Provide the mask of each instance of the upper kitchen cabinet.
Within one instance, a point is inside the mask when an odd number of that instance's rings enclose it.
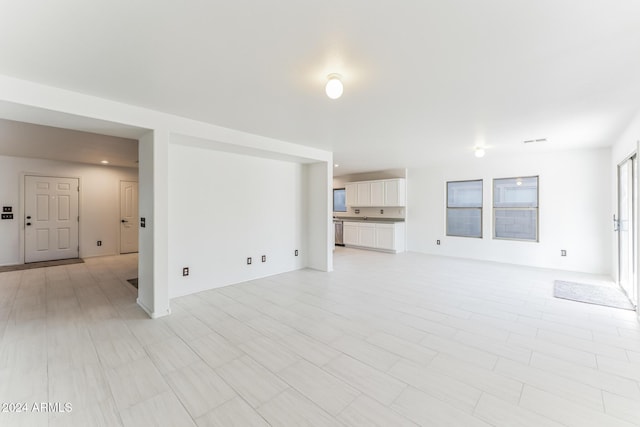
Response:
[[[406,205],[406,181],[402,178],[382,180],[354,182],[346,184],[346,200],[347,206],[356,207],[402,207]]]
[[[371,201],[371,186],[369,182],[357,182],[357,206],[372,206]]]
[[[395,179],[391,180],[384,180],[384,206],[406,206],[406,183],[405,179]]]
[[[370,184],[371,206],[387,206],[385,202],[385,181],[372,181]]]
[[[346,191],[346,203],[347,207],[357,205],[358,202],[357,183],[346,183],[345,187]]]

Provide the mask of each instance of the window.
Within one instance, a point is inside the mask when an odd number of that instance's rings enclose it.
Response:
[[[345,189],[344,188],[340,189],[333,189],[333,212],[347,212],[346,205],[346,198]]]
[[[517,178],[495,179],[493,184],[494,228],[494,239],[504,239],[538,241],[538,176]]]
[[[447,182],[447,213],[446,234],[450,236],[471,237],[482,238],[482,222],[483,184],[482,180],[474,180],[472,181],[459,181]]]

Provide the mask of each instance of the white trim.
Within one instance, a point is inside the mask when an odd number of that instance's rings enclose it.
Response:
[[[171,314],[171,309],[168,307],[165,313],[158,313],[154,312],[147,307],[141,302],[139,298],[136,298],[136,303],[148,314],[151,319],[155,319],[167,316]]]

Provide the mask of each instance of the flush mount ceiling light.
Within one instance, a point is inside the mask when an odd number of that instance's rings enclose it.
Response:
[[[104,165],[109,164],[109,161],[107,160],[103,160],[99,163],[106,164]]]
[[[477,158],[481,158],[484,157],[485,153],[485,149],[481,147],[476,147],[474,153]]]
[[[328,80],[326,84],[325,89],[327,96],[331,99],[336,99],[340,98],[343,93],[343,86],[340,74],[329,74],[327,77]]]

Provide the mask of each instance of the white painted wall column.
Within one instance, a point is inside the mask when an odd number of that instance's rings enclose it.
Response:
[[[333,203],[332,188],[333,172],[332,161],[307,164],[307,194],[308,222],[307,226],[308,234],[307,244],[308,252],[308,261],[307,265],[311,268],[323,271],[333,271],[333,256],[332,245],[333,239],[331,235],[334,231],[332,219]]]
[[[155,130],[143,136],[139,141],[139,208],[140,219],[145,218],[145,228],[140,228],[139,239],[140,252],[139,258],[138,304],[153,318],[161,317],[170,314],[168,284],[168,231],[169,227],[168,218],[168,160],[169,132],[165,130]]]

